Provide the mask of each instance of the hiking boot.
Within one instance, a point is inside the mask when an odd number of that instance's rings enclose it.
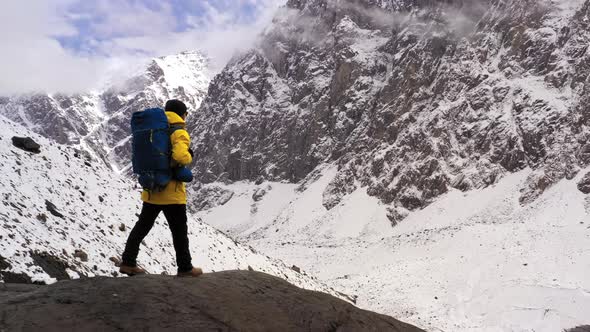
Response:
[[[125,274],[129,276],[139,275],[146,274],[146,270],[136,266],[130,266],[122,264],[120,266],[119,272],[123,274]]]
[[[190,271],[184,272],[178,272],[177,276],[180,277],[198,277],[203,274],[203,273],[202,269],[197,267],[198,268],[194,268]]]

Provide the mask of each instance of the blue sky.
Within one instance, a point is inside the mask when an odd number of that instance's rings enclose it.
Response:
[[[277,3],[277,1],[201,0],[171,0],[166,2],[153,0],[134,0],[118,1],[75,1],[64,7],[63,14],[77,31],[76,35],[56,36],[57,40],[65,47],[74,51],[104,54],[105,50],[99,48],[95,41],[103,42],[114,39],[145,36],[157,33],[183,33],[195,30],[206,31],[210,29],[218,29],[224,26],[255,24],[269,4]],[[126,20],[133,22],[133,26],[121,23]],[[117,23],[113,24],[116,18]]]
[[[7,52],[0,52],[0,69],[4,79],[0,81],[0,95],[23,92],[53,89],[66,92],[91,88],[107,69],[150,57],[171,54],[186,50],[202,50],[209,54],[217,67],[221,67],[235,52],[252,46],[256,36],[271,20],[278,7],[284,4],[285,0],[93,0],[29,0],[25,1],[5,1],[0,4],[0,43]]]

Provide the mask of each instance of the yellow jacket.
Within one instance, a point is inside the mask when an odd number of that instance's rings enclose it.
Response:
[[[142,201],[153,204],[159,205],[182,204],[187,204],[185,184],[182,182],[173,180],[161,191],[143,191],[141,197]],[[172,145],[172,161],[184,166],[188,165],[192,162],[192,158],[189,152],[190,141],[190,137],[187,131],[184,129],[178,129],[170,137]],[[184,128],[185,122],[180,116],[172,112],[165,112],[170,125],[180,125]]]

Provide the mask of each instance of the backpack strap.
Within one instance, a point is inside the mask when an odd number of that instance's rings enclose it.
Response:
[[[168,132],[170,136],[176,131],[180,129],[184,129],[184,127],[185,126],[176,124],[174,125],[170,125],[168,131]]]
[[[172,125],[169,125],[168,132],[169,136],[171,137],[174,132],[181,129],[185,129],[184,125],[176,124]],[[170,162],[171,166],[173,166],[175,162],[173,162],[172,157],[172,147],[170,147],[170,153],[169,158],[170,156]]]

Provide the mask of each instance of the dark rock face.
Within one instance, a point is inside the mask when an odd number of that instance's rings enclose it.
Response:
[[[48,286],[18,286],[0,284],[0,318],[0,330],[36,331],[41,326],[47,331],[81,330],[90,331],[123,330],[152,330],[163,331],[182,330],[205,331],[413,331],[421,330],[387,316],[361,310],[348,303],[325,294],[300,289],[281,279],[257,272],[245,271],[230,271],[206,274],[197,279],[183,279],[161,276],[149,276],[117,279],[107,278],[98,278],[61,282]]]
[[[590,332],[590,325],[583,325],[585,326],[581,326],[571,329],[567,330],[566,332]]]
[[[27,275],[23,273],[15,273],[8,271],[0,271],[0,275],[1,279],[4,283],[19,284],[32,284],[32,279]]]
[[[16,147],[23,150],[34,153],[40,153],[40,145],[33,140],[32,138],[28,137],[12,137],[12,144]]]
[[[0,257],[0,270],[3,270],[11,268],[11,264],[7,262],[5,258],[1,256]]]
[[[350,172],[339,172],[331,182],[325,190],[323,194],[323,206],[329,210],[338,205],[343,198],[357,189],[355,183],[355,179],[354,175]]]
[[[389,216],[393,223],[403,219],[410,211],[422,208],[452,188],[467,190],[489,186],[508,173],[530,168],[535,170],[523,187],[521,202],[525,204],[537,198],[544,190],[563,178],[572,178],[589,159],[587,143],[590,136],[589,85],[590,62],[585,55],[590,36],[586,27],[590,6],[588,1],[572,16],[563,16],[560,9],[540,1],[391,1],[369,0],[356,1],[290,0],[263,37],[259,47],[235,59],[212,82],[198,118],[189,119],[197,156],[194,175],[203,182],[259,179],[301,181],[323,162],[337,163],[339,173],[324,194],[324,207],[332,208],[358,184],[390,206]]]
[[[31,252],[30,256],[35,264],[43,269],[49,276],[58,280],[66,280],[71,279],[67,272],[66,269],[71,267],[68,264],[57,257],[49,253],[43,252]]]
[[[234,192],[230,190],[223,188],[219,186],[204,186],[195,191],[194,194],[189,197],[191,201],[191,208],[195,209],[195,211],[207,210],[225,204],[234,196]]]
[[[587,173],[577,185],[577,188],[582,192],[585,194],[590,194],[590,173]]]
[[[8,118],[14,121],[26,125],[33,122],[35,132],[44,136],[49,137],[62,144],[75,144],[80,142],[80,136],[87,135],[93,125],[100,120],[94,115],[92,109],[99,107],[97,101],[92,99],[90,96],[80,94],[68,96],[58,94],[51,97],[47,95],[37,94],[10,98],[4,105],[0,105],[0,112]]]

